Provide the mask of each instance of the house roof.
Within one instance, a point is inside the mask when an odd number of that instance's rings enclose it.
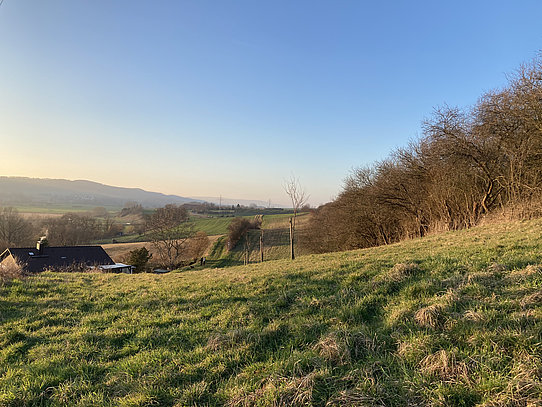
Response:
[[[88,266],[97,265],[110,265],[115,264],[110,257],[101,246],[63,246],[59,247],[42,247],[41,252],[34,248],[8,248],[0,256],[0,262],[11,255],[23,268],[26,272],[38,272],[50,269],[57,269],[74,265],[79,265],[83,264]]]

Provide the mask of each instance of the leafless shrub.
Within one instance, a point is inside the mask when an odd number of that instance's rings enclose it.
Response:
[[[0,286],[4,285],[8,282],[14,279],[23,277],[24,273],[23,268],[14,262],[5,263],[7,264],[0,264]]]
[[[252,220],[246,218],[238,217],[233,219],[233,220],[228,227],[228,240],[227,244],[228,250],[232,250],[242,238],[246,236],[249,230],[254,229],[260,228],[261,224],[261,220],[256,219]]]
[[[443,323],[443,307],[438,304],[434,304],[420,309],[415,313],[414,318],[417,324],[423,327],[428,327],[435,328]]]
[[[486,219],[504,217],[522,219],[542,216],[542,157],[540,153],[542,144],[542,129],[540,122],[542,111],[542,58],[538,57],[531,63],[521,67],[511,79],[506,87],[483,94],[476,105],[467,109],[445,106],[435,109],[432,115],[422,125],[422,138],[391,153],[389,157],[368,167],[355,169],[346,179],[342,191],[335,200],[317,209],[310,223],[308,243],[317,252],[343,250],[387,244],[408,238],[424,236],[431,232],[469,228]]]
[[[508,205],[502,207],[486,216],[481,220],[480,224],[491,224],[521,220],[536,219],[542,217],[542,203],[539,199],[531,198],[532,199],[523,200],[516,202],[509,202]]]

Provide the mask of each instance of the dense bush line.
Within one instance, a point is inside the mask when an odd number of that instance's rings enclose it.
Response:
[[[261,226],[261,216],[257,216],[253,219],[244,218],[240,217],[234,218],[228,227],[228,241],[227,246],[229,250],[233,249],[242,238],[247,234],[250,229],[259,229]]]
[[[388,158],[367,167],[355,169],[347,178],[342,191],[335,201],[318,208],[309,226],[305,242],[313,251],[322,252],[367,247],[395,242],[406,238],[423,236],[430,232],[472,227],[489,214],[511,207],[529,207],[529,212],[540,205],[542,181],[542,59],[538,59],[520,68],[510,79],[505,88],[488,92],[481,97],[474,107],[466,109],[445,106],[437,109],[422,125],[423,137],[404,148],[394,151]]]

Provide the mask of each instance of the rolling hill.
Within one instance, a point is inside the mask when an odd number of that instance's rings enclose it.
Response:
[[[83,406],[389,406],[538,406],[542,395],[542,220],[489,225],[370,249],[299,257],[294,261],[283,260],[219,269],[207,269],[161,275],[119,275],[84,273],[46,273],[9,283],[0,289],[0,405]]]
[[[199,200],[173,195],[167,195],[135,188],[116,187],[85,180],[46,179],[18,177],[0,177],[0,205],[7,206],[44,206],[67,205],[80,205],[88,207],[103,206],[121,207],[127,202],[133,201],[149,208],[161,207],[167,204],[180,204]]]

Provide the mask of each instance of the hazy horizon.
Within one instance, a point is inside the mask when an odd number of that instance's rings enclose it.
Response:
[[[171,2],[72,2],[65,0],[46,2],[4,0],[0,7],[0,49],[4,63],[0,65],[0,135],[5,153],[0,163],[0,175],[42,178],[83,179],[106,184],[190,197],[222,197],[288,203],[281,184],[294,173],[311,197],[313,207],[335,198],[350,169],[380,160],[420,135],[422,121],[439,105],[467,107],[475,103],[483,92],[505,85],[506,76],[537,55],[542,45],[541,2],[527,1],[519,5],[505,1],[455,2],[312,2]]]

